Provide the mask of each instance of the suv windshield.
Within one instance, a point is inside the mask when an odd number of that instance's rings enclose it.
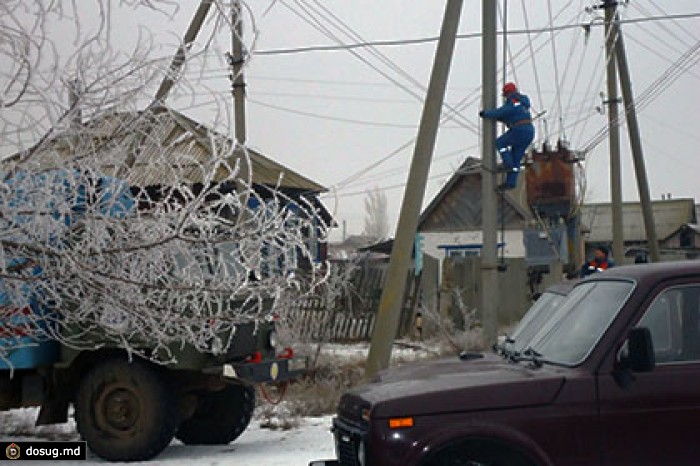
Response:
[[[520,322],[511,335],[503,344],[503,348],[507,353],[515,355],[520,354],[527,346],[530,342],[533,336],[550,320],[557,309],[566,297],[566,295],[553,292],[544,292],[540,297],[533,305]]]
[[[530,348],[548,362],[570,366],[579,364],[586,358],[615,317],[627,299],[634,287],[633,282],[619,281],[590,281],[581,284],[574,288],[564,301],[560,305],[556,315],[562,318],[550,318],[550,325],[544,325],[532,340]]]

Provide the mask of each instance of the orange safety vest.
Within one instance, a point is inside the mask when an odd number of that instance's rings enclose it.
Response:
[[[589,262],[589,267],[592,267],[597,270],[598,269],[607,270],[609,266],[609,262],[607,260],[601,263],[598,262],[597,259],[595,259]]]

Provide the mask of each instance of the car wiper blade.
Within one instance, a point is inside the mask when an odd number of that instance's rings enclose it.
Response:
[[[526,356],[530,356],[538,358],[542,358],[542,354],[541,354],[532,348],[532,346],[529,346],[521,353]]]
[[[541,367],[545,361],[547,360],[543,359],[543,355],[532,348],[532,346],[528,346],[526,349],[516,356],[518,361],[529,361],[533,363],[537,367]]]

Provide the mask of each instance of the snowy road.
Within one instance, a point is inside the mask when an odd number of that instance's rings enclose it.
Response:
[[[168,465],[209,466],[307,466],[310,460],[334,458],[333,438],[330,432],[331,416],[316,418],[304,418],[299,428],[286,431],[261,429],[255,420],[251,424],[250,428],[234,443],[224,446],[185,446],[176,440],[153,461],[127,464],[153,466],[163,464]],[[4,428],[0,432],[0,441],[55,440],[77,440],[73,424],[68,424],[35,429],[32,425],[36,411],[28,409],[0,413],[0,424]],[[59,465],[73,465],[120,464],[107,462],[88,454],[88,460],[79,462],[61,461]],[[44,461],[17,461],[12,464],[48,464]]]

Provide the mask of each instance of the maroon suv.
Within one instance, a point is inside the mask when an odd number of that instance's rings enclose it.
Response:
[[[503,351],[503,357],[464,361],[456,358],[382,372],[375,382],[344,394],[333,424],[338,460],[311,463],[319,465],[366,466],[476,466],[584,466],[597,465],[671,466],[700,465],[700,261],[618,267],[592,276],[574,286],[557,310],[520,351]]]

